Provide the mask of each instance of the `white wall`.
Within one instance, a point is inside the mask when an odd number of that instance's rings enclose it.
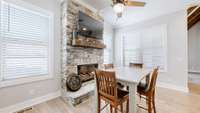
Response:
[[[114,29],[112,25],[106,22],[104,22],[104,27],[103,38],[113,38],[114,36],[114,30],[113,32]]]
[[[189,72],[200,72],[200,58],[199,60],[200,56],[200,22],[199,22],[191,28],[188,32],[188,53],[189,53],[188,55],[189,59],[188,64],[189,62]]]
[[[109,54],[110,59],[109,57],[108,61],[109,59],[109,63],[113,63],[113,40],[114,36],[113,26],[106,22],[104,22],[104,34],[103,32],[104,45],[105,43],[107,47],[111,49],[112,49],[112,51],[109,53],[106,54],[106,52],[109,52],[105,50],[107,49],[104,49],[104,58],[106,58],[105,54],[108,55]],[[106,59],[104,59],[104,63],[108,60]]]
[[[167,54],[167,61],[168,67],[167,72],[159,74],[158,83],[161,86],[175,89],[185,91],[187,90],[187,81],[188,77],[187,70],[188,72],[187,65],[188,60],[187,49],[187,15],[186,11],[180,11],[175,13],[167,15],[152,19],[153,20],[144,21],[144,22],[128,26],[121,28],[115,30],[115,41],[114,39],[115,45],[115,53],[114,51],[115,57],[115,64],[119,66],[123,64],[122,51],[122,40],[123,34],[130,32],[131,32],[144,29],[149,27],[164,24],[168,25],[167,26]]]
[[[13,86],[11,87],[0,88],[0,109],[6,107],[32,99],[38,97],[46,95],[51,93],[56,92],[60,90],[60,37],[61,39],[60,28],[60,4],[59,0],[23,0],[25,1],[42,8],[52,12],[54,13],[55,17],[54,16],[55,22],[54,28],[55,32],[54,40],[55,50],[55,58],[54,63],[55,71],[54,78],[52,79],[41,81],[25,84]]]

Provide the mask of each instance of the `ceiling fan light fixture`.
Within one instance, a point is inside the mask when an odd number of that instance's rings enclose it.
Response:
[[[117,17],[120,18],[122,17],[122,13],[117,13]]]
[[[124,7],[126,6],[122,3],[117,3],[113,6],[113,10],[114,8],[115,13],[120,14],[124,11]]]

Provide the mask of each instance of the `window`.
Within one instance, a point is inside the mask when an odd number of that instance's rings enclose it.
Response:
[[[131,63],[143,63],[144,68],[152,68],[156,66],[159,66],[161,71],[166,71],[167,69],[167,45],[167,29],[166,25],[157,25],[159,26],[154,26],[150,28],[148,28],[144,30],[138,31],[134,31],[130,33],[125,34],[123,38],[123,61],[125,66],[128,66],[130,62]]]
[[[104,63],[107,64],[113,63],[113,42],[112,37],[106,37],[105,39],[104,37],[104,42],[106,46],[106,48],[104,50]]]
[[[125,66],[129,66],[130,63],[142,63],[142,57],[141,53],[142,55],[140,40],[140,35],[139,31],[138,33],[134,32],[136,33],[132,33],[129,35],[125,35],[127,36],[123,38],[124,48],[123,46],[124,51],[123,49],[124,55],[124,64]]]
[[[21,78],[34,77],[48,76],[52,74],[51,70],[52,66],[52,53],[53,43],[52,39],[53,33],[52,35],[53,27],[53,18],[52,14],[43,10],[28,4],[24,3],[19,5],[14,3],[8,2],[6,0],[1,2],[1,27],[0,34],[1,32],[0,43],[0,62],[1,66],[0,71],[1,69],[0,77],[1,75],[1,81],[5,81],[17,79]]]
[[[159,66],[161,71],[166,71],[167,69],[167,39],[166,41],[167,33],[167,29],[166,25],[160,25],[158,26],[154,26],[143,31],[142,38],[143,59],[143,63],[145,68],[151,68],[157,66]]]

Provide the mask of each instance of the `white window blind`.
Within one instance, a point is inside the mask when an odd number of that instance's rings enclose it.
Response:
[[[123,49],[124,55],[124,64],[125,66],[129,66],[130,63],[142,63],[142,53],[140,39],[140,35],[139,31],[138,33],[133,32],[135,33],[132,33],[123,37],[123,41],[124,45],[123,43],[124,47],[123,46],[124,51]]]
[[[159,66],[161,71],[166,71],[167,65],[167,49],[166,51],[167,45],[167,39],[166,41],[167,33],[167,29],[166,25],[160,25],[158,26],[154,26],[143,31],[142,35],[142,39],[143,57],[143,63],[145,68],[152,68],[158,66]]]
[[[130,62],[131,63],[143,63],[144,68],[150,68],[150,69],[154,67],[159,66],[161,71],[166,71],[167,69],[167,29],[166,25],[157,25],[159,26],[154,26],[150,28],[148,28],[144,30],[128,32],[129,33],[124,34],[123,41],[123,61],[125,66],[128,66]]]
[[[3,1],[1,4],[1,28],[0,47],[1,77],[4,80],[24,77],[37,76],[47,75],[49,74],[50,56],[49,58],[50,50],[50,31],[51,31],[50,16],[48,15],[27,9],[14,4]]]

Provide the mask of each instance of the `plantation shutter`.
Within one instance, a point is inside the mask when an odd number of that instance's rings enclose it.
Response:
[[[48,74],[49,58],[49,40],[50,24],[49,17],[47,16],[31,10],[16,6],[12,4],[4,2],[2,2],[1,7],[1,29],[0,46],[0,50],[1,74],[3,80],[10,79],[25,77],[36,76],[46,75]]]
[[[142,63],[142,54],[141,47],[140,38],[140,34],[139,32],[137,33],[133,33],[129,35],[127,35],[122,39],[124,39],[123,43],[124,41],[124,64],[125,66],[129,66],[130,63]]]
[[[166,44],[167,30],[166,25],[160,25],[158,26],[154,26],[151,28],[145,30],[142,36],[142,40],[143,56],[143,63],[145,68],[152,68],[158,66],[159,66],[161,71],[166,71],[167,63],[167,53],[166,55],[167,49],[166,51],[167,46]]]

